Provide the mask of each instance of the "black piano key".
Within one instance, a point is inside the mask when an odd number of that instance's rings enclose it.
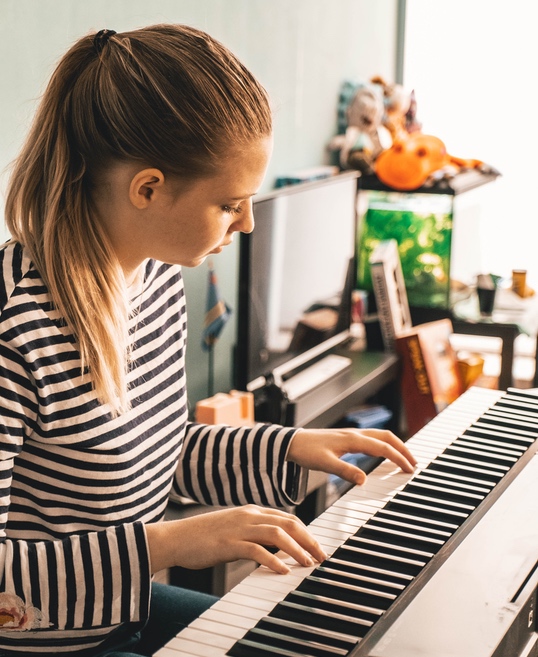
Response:
[[[283,600],[274,607],[269,614],[270,617],[282,618],[306,625],[308,627],[320,627],[326,629],[361,638],[365,635],[372,625],[372,622],[367,622],[357,618],[352,618],[345,614],[331,612],[324,610],[323,611],[287,600]]]
[[[402,507],[397,503],[391,507],[389,503],[375,514],[375,518],[389,518],[398,521],[408,522],[434,530],[448,532],[451,536],[458,527],[460,523],[455,523],[453,517],[450,522],[437,519],[427,518],[418,514],[413,510],[404,511],[402,508],[395,508],[393,506]]]
[[[462,499],[452,499],[455,497],[441,491],[435,491],[432,487],[427,487],[412,483],[394,497],[393,500],[403,502],[414,502],[422,504],[434,505],[441,513],[445,513],[451,515],[454,513],[466,515],[473,511],[480,502],[481,498],[466,497]]]
[[[403,513],[420,514],[429,519],[453,524],[460,526],[464,521],[468,517],[469,513],[459,510],[443,508],[437,507],[431,504],[420,503],[416,498],[405,498],[400,495],[390,501],[385,508]]]
[[[480,437],[483,436],[495,438],[507,444],[513,444],[528,447],[535,441],[531,436],[527,436],[523,434],[514,433],[504,430],[502,431],[494,425],[486,423],[477,423],[465,431],[465,435],[471,435]]]
[[[479,468],[475,462],[468,463],[464,462],[460,457],[457,458],[449,454],[447,456],[443,453],[432,462],[429,467],[433,467],[435,469],[438,465],[442,465],[449,470],[447,471],[466,473],[470,476],[473,476],[496,485],[502,478],[505,474],[491,469]]]
[[[494,454],[468,446],[460,446],[456,440],[449,449],[448,447],[443,453],[443,455],[451,454],[457,456],[462,456],[465,462],[474,462],[485,465],[489,468],[497,469],[505,472],[509,470],[517,460],[516,458],[500,454]]]
[[[411,534],[445,542],[452,534],[452,532],[439,529],[434,529],[421,523],[409,521],[410,520],[397,519],[380,513],[372,517],[368,523],[369,526],[375,528],[383,528],[389,530],[404,531]]]
[[[505,408],[493,406],[480,416],[480,420],[486,422],[500,426],[520,427],[528,430],[538,432],[538,420],[535,413],[531,414],[527,411],[504,407]]]
[[[289,594],[285,599],[291,602],[318,610],[341,614],[354,620],[358,620],[371,625],[376,622],[388,607],[385,605],[380,605],[377,599],[372,601],[379,606],[370,606],[364,603],[367,601],[359,595],[355,603],[352,598],[349,600],[344,600],[337,597],[339,590],[328,585],[324,587],[313,587],[320,593],[299,589],[299,588]]]
[[[387,570],[391,572],[400,573],[416,576],[427,562],[427,559],[413,559],[403,558],[392,555],[384,554],[378,550],[370,550],[355,546],[344,544],[335,551],[334,555],[338,558],[355,562],[361,565],[378,567]]]
[[[538,420],[531,421],[530,418],[520,414],[509,413],[500,411],[495,408],[481,416],[481,421],[501,428],[504,427],[512,429],[517,428],[538,433]]]
[[[259,627],[255,627],[247,632],[242,640],[264,645],[274,648],[278,648],[292,651],[292,654],[305,655],[313,657],[330,657],[345,656],[350,651],[330,646],[324,646],[309,640],[294,637],[290,637],[274,631],[265,629]]]
[[[425,472],[430,473],[434,473],[438,476],[444,476],[456,477],[461,481],[486,487],[493,489],[500,479],[498,476],[485,478],[474,469],[466,466],[462,467],[458,467],[456,463],[452,461],[444,461],[440,456],[431,462]]]
[[[446,486],[452,489],[487,496],[493,488],[491,484],[488,486],[473,484],[459,476],[441,472],[430,469],[424,471],[413,478],[413,483],[422,482],[427,482],[435,485]]]
[[[397,593],[404,589],[406,584],[401,581],[396,581],[388,573],[381,577],[379,573],[374,573],[370,570],[358,568],[348,568],[344,569],[337,567],[333,560],[329,559],[322,565],[318,567],[314,571],[316,575],[325,579],[340,582],[347,585],[374,584],[378,590],[383,590],[387,592],[393,592]]]
[[[460,449],[456,447],[449,447],[437,458],[447,459],[451,459],[459,463],[469,465],[477,468],[485,472],[489,472],[494,475],[501,477],[510,469],[512,463],[501,459],[497,460],[470,449]]]
[[[252,641],[246,638],[242,638],[236,642],[226,654],[235,657],[312,657],[311,654],[263,644],[256,641]]]
[[[528,405],[527,403],[521,404],[513,404],[508,396],[506,396],[496,402],[481,415],[496,412],[513,416],[526,418],[530,421],[534,420],[538,422],[538,411],[535,404]]]
[[[518,445],[508,444],[488,438],[465,434],[454,443],[460,446],[467,446],[471,448],[478,449],[499,454],[511,456],[518,460],[526,450],[526,448]]]
[[[402,585],[406,586],[413,579],[412,575],[383,568],[373,565],[359,563],[342,558],[342,555],[337,556],[335,553],[319,567],[329,567],[334,570],[339,570],[346,574],[355,574],[381,578],[383,581],[397,585]]]
[[[392,527],[391,528],[379,527],[372,523],[368,523],[363,529],[360,534],[361,538],[371,538],[389,543],[394,545],[403,546],[417,550],[424,550],[431,554],[435,553],[443,546],[446,541],[439,539],[433,539],[430,537],[422,536],[416,532],[406,531]]]
[[[422,492],[430,497],[449,502],[453,502],[464,507],[473,509],[485,498],[484,494],[471,493],[466,491],[456,490],[446,485],[441,485],[419,479],[415,479],[405,488],[406,492],[419,494]]]
[[[346,545],[350,547],[355,547],[359,549],[378,551],[381,554],[386,555],[392,558],[396,557],[405,559],[418,560],[425,563],[434,555],[431,551],[421,550],[408,547],[403,543],[393,545],[385,541],[368,538],[361,535],[351,537],[346,541]]]
[[[461,443],[469,443],[471,449],[475,449],[479,451],[492,452],[509,456],[517,460],[524,451],[526,451],[527,447],[498,439],[494,436],[489,436],[481,435],[477,436],[463,432],[456,440],[451,443],[450,447],[458,446]]]
[[[356,637],[316,627],[306,627],[305,625],[282,619],[267,616],[259,621],[255,627],[279,633],[283,635],[314,642],[348,651],[356,644]]]
[[[362,608],[364,618],[374,621],[380,611],[387,609],[397,596],[394,592],[389,593],[364,586],[345,584],[335,581],[328,580],[321,577],[310,576],[304,579],[299,585],[295,591],[309,594],[332,600],[334,605],[338,606],[345,602],[348,609],[350,605]],[[320,603],[323,608],[329,609],[330,605],[327,601],[326,604]],[[293,600],[293,591],[288,597]],[[332,611],[343,611],[336,608],[332,608]],[[312,601],[313,606],[318,606],[316,602]]]

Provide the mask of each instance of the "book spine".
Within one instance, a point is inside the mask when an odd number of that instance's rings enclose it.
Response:
[[[437,415],[437,411],[429,377],[419,337],[416,333],[396,339],[395,344],[396,350],[401,357],[402,364],[401,391],[407,424],[407,428],[409,436],[413,435]]]
[[[384,345],[387,351],[393,351],[395,340],[395,327],[390,296],[387,284],[387,275],[385,271],[386,264],[382,261],[371,264],[371,275],[377,309]]]

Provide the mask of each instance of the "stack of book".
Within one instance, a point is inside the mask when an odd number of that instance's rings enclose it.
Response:
[[[443,319],[418,325],[400,334],[395,341],[396,352],[401,356],[402,365],[401,376],[401,391],[407,426],[408,435],[413,435],[442,410],[463,393],[465,386],[457,355],[450,341],[453,329],[450,319]]]

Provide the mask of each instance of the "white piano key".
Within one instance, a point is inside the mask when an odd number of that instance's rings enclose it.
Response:
[[[176,650],[170,648],[170,643],[167,643],[165,647],[158,650],[152,657],[193,657],[184,651],[183,655]]]
[[[213,620],[218,622],[236,627],[243,627],[245,630],[251,628],[252,624],[250,619],[228,613],[224,611],[220,611],[220,604],[217,603],[205,613],[205,617],[209,620]],[[219,603],[223,604],[224,597]]]
[[[274,606],[271,602],[267,600],[267,597],[255,597],[246,595],[245,591],[240,589],[238,585],[226,595],[227,601],[237,604],[249,605],[255,608],[263,610],[268,613]]]
[[[347,532],[340,531],[336,529],[331,529],[326,527],[320,526],[316,526],[316,531],[311,533],[318,539],[323,537],[336,539],[336,541],[343,542],[347,539],[347,537],[353,533],[355,533],[351,531]]]
[[[344,507],[337,507],[335,502],[330,508],[330,518],[334,518],[336,522],[343,522],[344,524],[348,524],[352,526],[361,526],[359,525],[372,516],[366,513],[365,512]],[[327,512],[318,517],[320,518],[324,517]]]
[[[302,570],[301,574],[295,574],[294,570],[287,574],[283,575],[279,575],[271,573],[267,573],[263,567],[259,568],[250,575],[251,584],[260,588],[272,591],[279,592],[284,596],[293,588],[297,586],[302,580],[314,570],[315,566],[308,568],[299,568],[296,570]]]
[[[179,651],[169,647],[169,643],[167,645],[159,650],[155,654],[154,652],[154,657],[193,657],[191,653],[187,653]]]
[[[170,646],[177,646],[181,649],[187,649],[187,646],[182,646],[180,641],[184,640],[219,649],[223,651],[227,651],[232,647],[236,640],[235,638],[209,633],[190,626],[182,631],[180,639],[176,638],[170,642]],[[215,653],[213,650],[213,656]]]
[[[224,637],[217,635],[210,635],[187,627],[180,635],[169,642],[168,647],[197,657],[216,657],[220,654],[224,655],[235,643],[236,639]]]
[[[213,633],[215,634],[238,639],[245,635],[245,628],[235,624],[225,623],[206,618],[205,613],[194,621],[188,626],[210,634]],[[178,637],[183,633],[181,632]]]
[[[336,539],[332,539],[328,537],[322,537],[322,540],[318,540],[320,545],[327,555],[331,555],[334,551],[334,550],[338,548],[341,542]]]
[[[251,619],[256,622],[251,623],[251,626],[265,615],[265,611],[257,607],[248,606],[243,603],[237,603],[232,601],[226,596],[225,601],[224,598],[219,606],[219,610],[232,615],[236,615]]]
[[[353,530],[357,523],[368,518],[367,514],[363,513],[358,513],[353,517],[340,513],[334,511],[333,507],[323,513],[310,524],[309,527],[325,527],[339,530],[344,532]]]
[[[245,596],[246,600],[255,600],[259,598],[267,602],[268,606],[271,605],[271,610],[275,603],[282,599],[282,595],[281,591],[251,586],[248,581],[244,581],[232,590],[237,592],[238,595]]]

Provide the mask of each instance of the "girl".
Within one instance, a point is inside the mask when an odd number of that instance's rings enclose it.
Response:
[[[213,598],[171,587],[151,585],[152,572],[178,565],[195,569],[241,558],[253,559],[280,573],[289,570],[282,560],[263,546],[280,548],[304,565],[325,556],[298,518],[276,508],[296,504],[306,468],[321,469],[361,484],[365,474],[338,458],[348,451],[388,457],[408,472],[416,463],[406,447],[389,431],[294,430],[273,425],[250,429],[203,426],[188,423],[184,363],[186,331],[185,301],[180,266],[195,266],[230,243],[235,232],[253,230],[251,199],[261,184],[271,149],[271,114],[265,90],[228,50],[202,32],[183,26],[161,25],[120,34],[107,30],[80,39],[61,60],[45,92],[30,135],[14,167],[6,205],[7,224],[12,238],[0,251],[3,277],[0,284],[1,530],[0,654],[150,655],[213,602]],[[177,493],[207,504],[228,505],[232,508],[178,521],[161,522],[172,485]]]

